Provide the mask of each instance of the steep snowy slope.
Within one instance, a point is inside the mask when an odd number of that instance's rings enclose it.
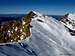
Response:
[[[74,37],[70,35],[68,31],[66,31],[66,29],[63,24],[62,24],[53,18],[52,17],[44,16],[40,14],[39,16],[37,12],[35,14],[37,15],[32,18],[33,19],[31,23],[32,27],[31,29],[32,35],[31,34],[30,38],[27,39],[22,41],[21,43],[9,44],[4,45],[0,45],[0,55],[3,56],[75,56],[75,41]]]

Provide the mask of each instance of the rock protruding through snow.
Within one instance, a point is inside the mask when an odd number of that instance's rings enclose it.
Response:
[[[75,35],[75,13],[69,13],[65,15],[61,18],[60,22],[61,20],[61,23],[65,25],[69,30],[71,34],[71,35]]]

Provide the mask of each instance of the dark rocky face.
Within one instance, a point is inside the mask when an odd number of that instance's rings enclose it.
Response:
[[[20,20],[14,20],[5,22],[1,22],[0,25],[0,43],[14,42],[18,42],[18,41],[22,40],[31,35],[30,30],[30,25],[31,19],[35,14],[31,11],[30,13],[25,16],[21,18],[21,22]]]
[[[22,16],[22,21],[25,21],[27,25],[29,22],[30,24],[31,18],[33,18],[33,16],[37,15],[31,11],[30,13],[23,17]]]

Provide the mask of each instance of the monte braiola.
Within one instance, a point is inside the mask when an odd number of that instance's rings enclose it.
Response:
[[[37,14],[33,13],[33,11],[30,11],[28,14],[20,18],[22,19],[18,20],[13,20],[0,22],[0,43],[14,42],[17,42],[21,40],[25,39],[29,36],[31,35],[30,28],[30,23],[32,19],[31,18]]]

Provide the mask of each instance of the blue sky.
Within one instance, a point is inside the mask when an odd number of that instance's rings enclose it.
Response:
[[[0,0],[0,14],[25,14],[27,11],[32,10],[38,11],[44,14],[55,15],[62,15],[66,13],[75,12],[75,0]]]

